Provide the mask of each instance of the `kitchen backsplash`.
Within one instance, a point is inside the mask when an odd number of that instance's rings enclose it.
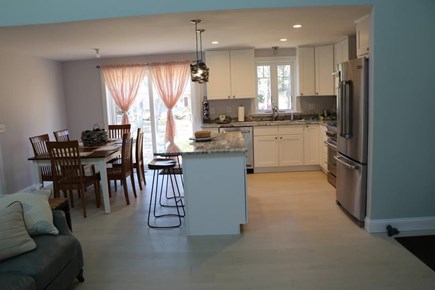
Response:
[[[322,114],[324,110],[326,110],[330,112],[336,112],[336,96],[301,96],[303,97],[298,97],[300,100],[301,112],[311,114]]]
[[[245,110],[245,117],[249,116],[254,113],[255,99],[238,99],[234,100],[230,99],[231,100],[209,100],[209,106],[210,110],[209,112],[211,121],[217,119],[221,115],[225,115],[230,117],[235,120],[238,115],[238,106],[244,106]],[[302,97],[297,97],[297,101],[299,101],[299,105],[301,109],[297,112],[303,114],[316,114],[320,115],[324,113],[325,109],[329,113],[335,113],[336,109],[336,96],[304,96]]]
[[[230,117],[233,119],[237,119],[238,113],[238,106],[244,106],[245,110],[245,116],[249,116],[251,113],[251,99],[241,99],[233,100],[209,100],[210,114],[210,120],[218,119],[220,115],[225,115]],[[252,102],[254,101],[252,98]]]

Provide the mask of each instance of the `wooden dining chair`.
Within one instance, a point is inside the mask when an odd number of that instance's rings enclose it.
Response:
[[[116,181],[120,179],[122,186],[123,184],[124,193],[127,205],[130,205],[129,195],[128,194],[127,183],[126,181],[128,176],[130,176],[131,184],[135,198],[137,197],[134,179],[134,174],[132,156],[132,149],[133,139],[130,133],[125,133],[123,136],[122,146],[121,153],[121,163],[119,166],[115,166],[107,168],[107,173],[108,183],[112,180]],[[111,191],[109,183],[109,194]]]
[[[122,139],[124,134],[126,133],[130,133],[131,131],[131,124],[119,124],[115,125],[108,125],[108,138],[111,139]],[[121,158],[121,156],[117,156],[117,157],[108,161],[109,164],[112,164],[112,166],[116,166],[116,164],[120,164],[122,162],[120,158]],[[117,184],[115,180],[114,182],[115,186],[115,190],[117,190]]]
[[[55,140],[59,142],[70,141],[69,133],[68,129],[62,129],[64,130],[54,131],[53,133]],[[95,167],[92,163],[91,165],[82,165],[83,169],[84,169],[86,174],[91,176],[92,172],[95,172]]]
[[[119,125],[108,125],[108,138],[111,139],[122,139],[124,134],[126,133],[130,133],[131,128],[131,124],[123,124]]]
[[[53,134],[54,136],[56,141],[70,141],[69,134],[69,133],[68,129],[62,129],[64,130],[54,131]]]
[[[71,206],[74,207],[73,191],[77,190],[82,203],[84,217],[87,218],[86,205],[86,189],[92,185],[94,186],[95,198],[97,207],[100,207],[100,174],[94,171],[91,175],[86,175],[81,162],[78,140],[73,141],[51,142],[46,142],[51,164],[51,169],[53,173],[53,181],[55,185],[55,189],[58,193],[62,191],[65,193],[69,193],[69,198]]]
[[[42,135],[35,136],[29,138],[34,152],[35,157],[39,156],[40,155],[48,154],[48,152],[46,144],[49,140],[49,136],[48,134],[44,134]],[[53,177],[51,169],[51,166],[40,166],[41,183],[48,182],[53,182]]]
[[[145,171],[144,163],[143,158],[143,137],[144,133],[142,128],[138,128],[137,133],[135,151],[135,161],[133,164],[133,168],[136,169],[136,172],[140,189],[141,190],[143,190],[142,183],[143,182],[145,186],[146,184],[146,180],[144,175]]]

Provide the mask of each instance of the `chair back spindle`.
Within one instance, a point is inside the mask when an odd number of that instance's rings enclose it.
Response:
[[[124,124],[120,125],[109,125],[108,128],[108,134],[110,139],[122,139],[125,133],[130,133],[131,128],[131,124]]]
[[[56,141],[70,141],[69,134],[69,133],[68,129],[64,129],[62,130],[61,130],[53,132],[54,136]]]

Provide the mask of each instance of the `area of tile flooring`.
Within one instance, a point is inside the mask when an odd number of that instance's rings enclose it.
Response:
[[[335,203],[334,188],[328,184],[322,172],[294,172],[286,173],[248,174],[249,210],[249,223],[243,227],[243,234],[239,236],[214,236],[186,237],[182,228],[166,230],[149,229],[146,222],[151,178],[147,175],[148,184],[135,200],[131,194],[131,205],[127,207],[120,185],[111,200],[112,214],[104,214],[103,209],[96,209],[93,201],[88,200],[88,219],[83,219],[80,204],[72,210],[74,234],[81,240],[85,260],[85,283],[75,283],[74,290],[167,289],[177,290],[242,289],[314,289],[359,289],[363,290],[388,289],[435,289],[435,273],[386,234],[371,235],[355,225]]]

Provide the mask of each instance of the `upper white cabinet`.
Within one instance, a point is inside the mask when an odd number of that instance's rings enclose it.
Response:
[[[299,81],[299,95],[302,96],[329,95],[335,95],[333,74],[334,68],[334,52],[333,45],[324,45],[326,46],[310,47],[302,47],[298,48],[298,59]]]
[[[244,50],[207,51],[205,51],[206,63],[209,68],[209,80],[207,84],[207,93],[208,99],[225,99],[248,98],[254,98],[256,94],[255,60],[254,50],[252,49],[248,49]]]
[[[333,45],[328,45],[326,46],[320,46],[315,48],[315,63],[316,77],[315,81],[316,85],[316,95],[335,95],[334,86],[334,82],[333,73],[334,69],[333,56]]]
[[[315,95],[315,56],[314,47],[299,47],[298,50],[298,60],[299,82],[299,95],[303,96],[306,95]]]
[[[368,54],[370,49],[369,44],[370,19],[369,15],[367,15],[355,21],[356,25],[356,43],[357,49],[356,49],[358,57],[362,57]]]
[[[356,37],[355,35],[351,35],[349,36],[348,36],[344,39],[334,44],[334,70],[337,70],[337,65],[339,64],[356,58]]]

